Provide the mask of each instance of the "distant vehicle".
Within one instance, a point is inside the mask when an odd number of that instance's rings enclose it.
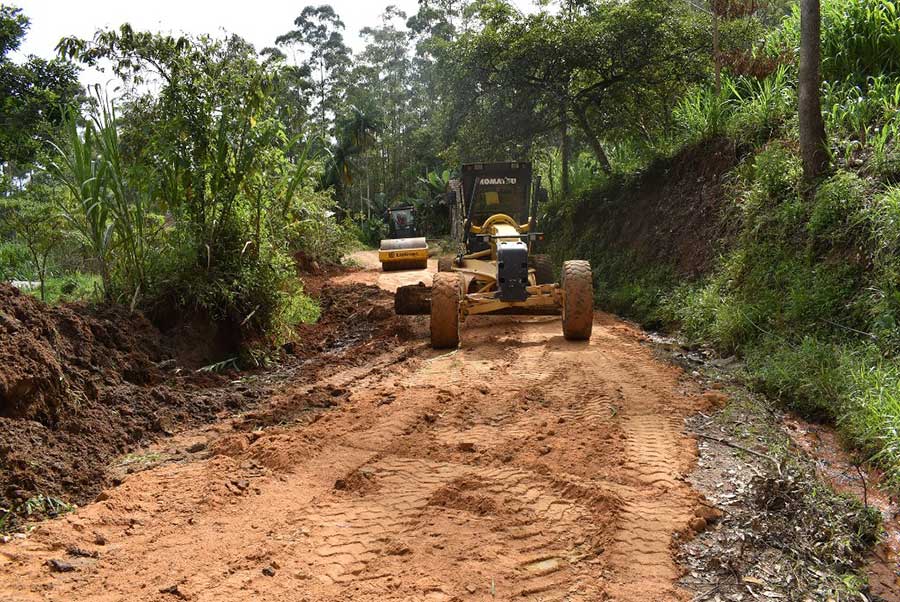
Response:
[[[429,251],[426,239],[418,236],[418,231],[415,208],[409,205],[389,209],[386,216],[389,228],[390,238],[381,241],[379,255],[383,270],[426,269]]]

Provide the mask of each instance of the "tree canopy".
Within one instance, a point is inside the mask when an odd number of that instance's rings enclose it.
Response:
[[[30,22],[20,9],[9,5],[0,5],[0,164],[5,164],[10,175],[15,167],[24,168],[32,161],[60,123],[66,106],[74,102],[80,91],[75,66],[62,60],[46,60],[30,55],[20,64],[13,61],[10,54],[18,49],[28,30]]]

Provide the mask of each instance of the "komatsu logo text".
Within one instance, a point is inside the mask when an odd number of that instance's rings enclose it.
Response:
[[[515,185],[517,182],[517,178],[505,177],[499,178],[483,178],[480,180],[480,184],[485,186],[496,185]]]

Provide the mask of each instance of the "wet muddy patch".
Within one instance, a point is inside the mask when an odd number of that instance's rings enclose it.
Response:
[[[776,413],[763,402],[733,389],[730,405],[710,416],[700,415],[689,420],[688,429],[698,438],[699,464],[688,480],[722,516],[681,548],[681,561],[687,572],[681,583],[696,594],[695,600],[739,601],[744,600],[891,600],[896,598],[881,597],[866,581],[867,556],[880,535],[880,515],[854,498],[837,493],[819,478],[813,462],[779,428]]]
[[[676,364],[715,393],[720,410],[691,418],[686,426],[698,441],[698,464],[689,480],[723,516],[720,520],[683,544],[679,553],[686,572],[681,584],[696,594],[694,600],[840,600],[889,601],[900,600],[892,524],[896,526],[896,505],[874,488],[879,476],[852,462],[831,429],[789,417],[773,403],[749,392],[743,382],[742,364],[736,357],[720,357],[712,350],[687,346],[672,338],[649,334],[645,343],[652,345],[659,357]]]
[[[784,420],[785,429],[794,444],[808,454],[814,462],[817,474],[837,491],[852,496],[880,513],[882,519],[883,535],[870,556],[867,568],[872,593],[888,600],[900,598],[900,504],[895,497],[887,493],[883,487],[884,479],[881,472],[865,464],[862,459],[847,451],[834,429],[824,425],[811,423],[794,416],[787,416]]]

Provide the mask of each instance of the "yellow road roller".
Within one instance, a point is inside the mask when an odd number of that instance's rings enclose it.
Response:
[[[414,207],[409,205],[389,209],[387,213],[387,219],[390,231],[390,238],[382,240],[380,244],[379,258],[383,271],[426,269],[429,252],[426,238],[417,236],[418,232]]]

